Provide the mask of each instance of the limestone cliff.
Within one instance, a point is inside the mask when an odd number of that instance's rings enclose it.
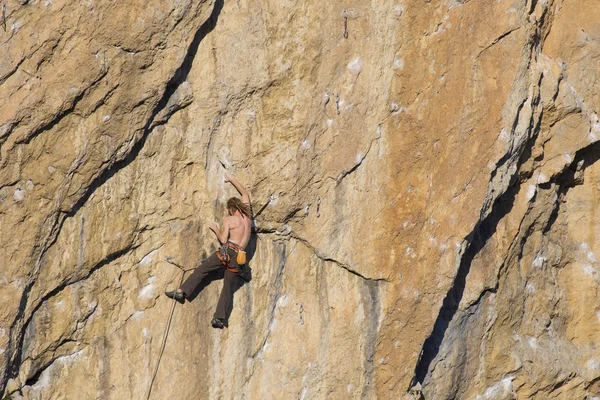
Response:
[[[139,1],[4,0],[0,4],[0,393],[2,399],[146,399],[152,384],[151,398],[236,399],[579,399],[600,397],[600,337],[598,208],[600,183],[600,68],[600,4],[595,0],[401,1],[289,1],[271,0]],[[209,323],[222,284],[218,279],[208,284],[190,304],[176,306],[164,353],[160,353],[172,304],[162,293],[178,286],[183,272],[165,261],[166,255],[191,268],[217,247],[208,223],[225,215],[224,201],[236,192],[223,181],[224,166],[250,189],[257,228],[250,249],[253,280],[238,287],[227,330],[213,330]]]

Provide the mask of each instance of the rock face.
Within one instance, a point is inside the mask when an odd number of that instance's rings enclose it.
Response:
[[[600,9],[596,1],[383,1],[379,3],[263,0],[73,2],[66,0],[26,1],[7,0],[0,25],[0,397],[11,399],[143,399],[150,398],[239,399],[416,399],[578,399],[600,395],[600,306],[597,301],[600,281],[598,209],[600,182],[600,69]],[[222,180],[225,166],[250,189],[257,228],[250,247],[252,282],[238,286],[227,330],[213,330],[209,324],[222,284],[218,279],[204,287],[192,302],[176,307],[163,349],[172,303],[161,293],[179,286],[183,272],[163,260],[169,255],[190,269],[218,246],[207,224],[225,215],[225,200],[236,191]]]

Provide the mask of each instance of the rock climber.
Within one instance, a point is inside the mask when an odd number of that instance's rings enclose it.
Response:
[[[223,329],[226,318],[233,301],[233,286],[238,275],[246,263],[246,255],[244,250],[250,240],[252,223],[250,200],[248,192],[244,186],[228,172],[224,174],[225,182],[231,183],[242,196],[242,198],[232,197],[227,201],[228,216],[224,218],[221,230],[216,222],[211,223],[210,228],[215,234],[221,245],[219,250],[204,260],[194,271],[181,287],[174,291],[164,293],[165,295],[183,304],[201,282],[210,272],[224,268],[224,283],[211,324],[214,328]]]

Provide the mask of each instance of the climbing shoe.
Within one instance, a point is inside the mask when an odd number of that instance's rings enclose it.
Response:
[[[214,328],[223,329],[224,327],[224,323],[222,319],[214,317],[211,322],[212,327]]]
[[[181,304],[183,304],[185,300],[185,294],[182,292],[174,291],[170,291],[172,292],[165,292],[165,295],[168,297],[173,299],[177,301]]]

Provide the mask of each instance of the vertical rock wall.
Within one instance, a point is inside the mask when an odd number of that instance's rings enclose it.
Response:
[[[6,2],[6,30],[0,30],[0,138],[0,302],[0,392],[3,398],[48,399],[68,398],[145,399],[152,384],[152,398],[366,398],[582,398],[599,393],[600,361],[596,353],[598,271],[595,242],[600,128],[598,120],[598,9],[594,1],[382,2],[249,1],[76,3],[55,1]],[[176,306],[164,353],[161,348],[172,305],[161,293],[178,285],[183,272],[163,260],[168,255],[190,268],[217,247],[207,223],[224,215],[224,201],[236,192],[221,179],[225,166],[250,188],[257,229],[250,248],[253,281],[237,287],[228,329],[221,331],[208,326],[222,285],[217,275],[189,304]]]

